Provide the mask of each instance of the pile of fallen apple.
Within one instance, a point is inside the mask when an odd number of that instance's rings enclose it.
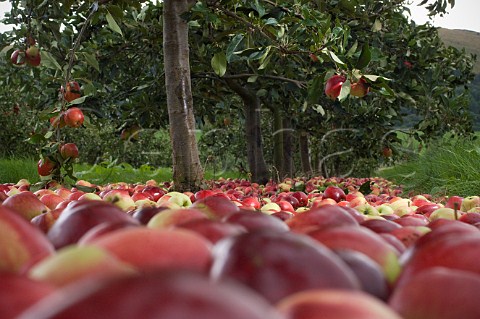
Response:
[[[170,183],[158,184],[154,181],[134,185],[119,183],[100,186],[81,181],[73,188],[60,187],[33,191],[27,181],[0,185],[0,319],[86,318],[246,319],[479,319],[480,315],[480,196],[435,198],[427,195],[400,197],[401,189],[384,179],[324,178],[318,177],[307,180],[293,179],[261,185],[244,180],[220,179],[206,183],[205,189],[194,193],[170,191]]]

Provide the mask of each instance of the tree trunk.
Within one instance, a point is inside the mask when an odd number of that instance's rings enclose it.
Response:
[[[173,178],[175,191],[193,191],[199,188],[203,178],[203,170],[199,157],[199,153],[195,136],[195,122],[193,110],[193,102],[191,89],[188,36],[188,24],[180,17],[183,13],[187,12],[194,1],[188,0],[165,0],[163,7],[163,34],[164,38],[163,43],[166,88],[171,140],[173,153]]]
[[[278,108],[272,108],[273,118],[273,152],[274,168],[273,166],[274,172],[278,175],[279,183],[284,177],[284,151],[283,128],[283,124],[280,112]]]
[[[236,93],[240,96],[244,104],[245,122],[246,120],[245,131],[247,142],[247,158],[252,181],[262,184],[265,184],[269,179],[268,171],[264,157],[263,151],[261,127],[261,109],[260,102],[255,93],[240,85],[234,79],[225,79],[228,86]]]
[[[289,177],[293,177],[294,173],[293,163],[292,146],[293,145],[292,141],[293,137],[292,130],[291,118],[286,117],[282,119],[283,123],[283,128],[282,132],[283,138],[283,154],[284,158],[283,171],[284,176]]]
[[[302,170],[304,175],[308,177],[312,177],[313,173],[310,158],[310,152],[308,142],[309,144],[308,138],[308,134],[306,131],[302,130],[299,133],[299,142],[300,154],[301,164]]]

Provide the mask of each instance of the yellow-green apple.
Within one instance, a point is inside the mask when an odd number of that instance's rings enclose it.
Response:
[[[256,211],[244,210],[240,210],[240,211],[229,215],[225,217],[222,221],[235,224],[240,225],[244,227],[249,231],[256,231],[261,229],[275,231],[283,232],[287,232],[289,228],[283,221],[268,214]]]
[[[14,272],[18,273],[28,266],[33,264],[54,253],[54,248],[43,233],[28,221],[13,211],[6,207],[0,206],[0,271]]]
[[[361,289],[362,290],[382,300],[387,300],[389,293],[389,288],[383,271],[379,265],[368,256],[358,251],[346,249],[339,250],[333,250],[349,267],[354,272],[360,283]]]
[[[153,229],[143,226],[138,227],[130,227],[117,230],[101,236],[88,242],[87,245],[91,245],[105,249],[121,260],[142,270],[146,270],[156,268],[168,268],[172,267],[192,269],[198,271],[206,271],[211,261],[211,244],[207,239],[193,231],[179,228],[169,229]]]
[[[67,245],[76,243],[88,230],[97,225],[103,223],[125,222],[137,225],[138,223],[134,218],[124,212],[116,206],[110,203],[103,201],[76,201],[69,204],[62,212],[56,221],[49,230],[47,236],[57,249]]]
[[[346,225],[346,226],[335,227],[324,229],[315,230],[308,233],[308,236],[328,247],[331,249],[349,249],[363,253],[379,264],[383,271],[388,282],[393,283],[401,271],[398,252],[390,245],[384,241],[380,235],[364,227]]]
[[[189,221],[201,219],[206,219],[209,217],[201,211],[194,208],[178,208],[176,209],[169,209],[163,210],[159,213],[154,215],[147,224],[147,227],[154,229],[164,229],[173,227]]]
[[[27,309],[49,295],[56,291],[56,287],[48,283],[30,279],[26,275],[4,272],[0,271],[0,280],[1,284],[0,295],[0,318],[5,319],[15,319]]]
[[[127,211],[135,208],[135,203],[129,193],[128,190],[118,189],[113,189],[105,193],[102,199],[107,202],[109,202],[120,208],[122,210],[126,212]]]
[[[296,215],[284,222],[289,226],[291,231],[298,233],[307,233],[316,229],[322,229],[347,225],[358,226],[359,224],[357,220],[343,207],[331,205],[325,205]]]
[[[213,195],[205,198],[199,199],[192,204],[192,208],[199,209],[203,211],[212,219],[219,219],[224,217],[235,212],[239,211],[240,208],[230,200],[224,197],[220,196]]]
[[[430,214],[429,219],[431,221],[441,218],[454,220],[459,218],[463,213],[463,212],[456,210],[452,208],[442,207],[444,208],[439,208],[434,211]]]
[[[103,200],[101,196],[95,193],[84,193],[77,199],[80,200]]]
[[[131,274],[135,271],[133,267],[121,261],[105,250],[99,248],[94,246],[86,246],[70,245],[57,251],[57,253],[46,258],[34,265],[28,272],[28,276],[32,279],[47,282],[55,286],[60,287],[68,285],[85,279],[92,280],[100,280],[107,277],[125,275]]]
[[[367,204],[362,204],[354,206],[353,208],[362,214],[368,216],[379,216],[380,214],[376,208],[370,204],[366,203]]]
[[[179,192],[172,191],[167,193],[160,198],[157,202],[160,205],[167,202],[176,204],[180,207],[188,207],[192,205],[192,203],[190,199],[186,194]]]
[[[456,319],[460,318],[465,319],[475,319],[480,318],[480,305],[478,301],[478,295],[480,291],[480,275],[477,273],[442,267],[433,267],[414,276],[410,280],[399,287],[395,288],[388,303],[390,307],[398,313],[405,319]]]
[[[273,202],[269,202],[263,205],[262,206],[260,210],[265,213],[269,213],[270,214],[276,212],[278,212],[282,210],[278,203]]]
[[[32,307],[18,319],[40,319],[81,318],[98,319],[113,318],[117,319],[148,318],[177,319],[183,318],[214,319],[286,319],[275,311],[274,307],[257,294],[238,283],[232,282],[213,282],[206,277],[197,273],[171,269],[167,271],[151,272],[99,281],[73,287],[67,287]]]
[[[293,294],[281,300],[277,305],[280,312],[290,319],[404,319],[391,309],[382,301],[362,291],[353,291],[334,289],[317,289]]]
[[[207,239],[213,244],[224,238],[228,236],[234,236],[246,232],[247,230],[244,226],[237,224],[216,220],[205,219],[197,219],[178,225],[178,227],[184,228],[195,232],[201,235]]]
[[[376,208],[380,215],[389,215],[394,214],[394,212],[393,208],[388,205],[389,204],[384,203],[376,207]]]
[[[32,192],[26,191],[7,197],[9,198],[5,199],[2,205],[5,207],[14,211],[20,216],[24,218],[29,221],[34,217],[48,211],[48,207],[38,199]]]
[[[463,199],[460,209],[461,211],[466,212],[476,207],[479,207],[480,205],[480,196],[468,196]]]
[[[326,288],[359,289],[359,282],[355,275],[341,259],[324,246],[303,235],[290,232],[284,232],[259,230],[225,238],[214,245],[213,252],[213,261],[210,273],[213,280],[218,281],[234,279],[241,282],[259,293],[272,303],[277,302],[281,299],[296,292],[316,288]]]

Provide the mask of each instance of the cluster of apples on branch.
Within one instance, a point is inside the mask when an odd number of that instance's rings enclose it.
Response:
[[[480,304],[477,299],[480,292],[480,196],[435,198],[425,194],[407,197],[400,196],[401,188],[382,178],[315,178],[310,179],[286,179],[280,183],[272,181],[263,185],[240,179],[222,179],[206,182],[207,188],[194,192],[174,192],[171,184],[152,181],[136,184],[118,183],[95,185],[81,180],[72,188],[61,186],[33,190],[27,180],[0,185],[0,315],[2,319],[94,318],[299,319],[480,319]]]

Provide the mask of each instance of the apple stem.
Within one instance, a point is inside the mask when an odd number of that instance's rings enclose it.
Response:
[[[455,220],[458,220],[458,215],[459,203],[455,202],[453,206],[454,206],[454,214]]]

